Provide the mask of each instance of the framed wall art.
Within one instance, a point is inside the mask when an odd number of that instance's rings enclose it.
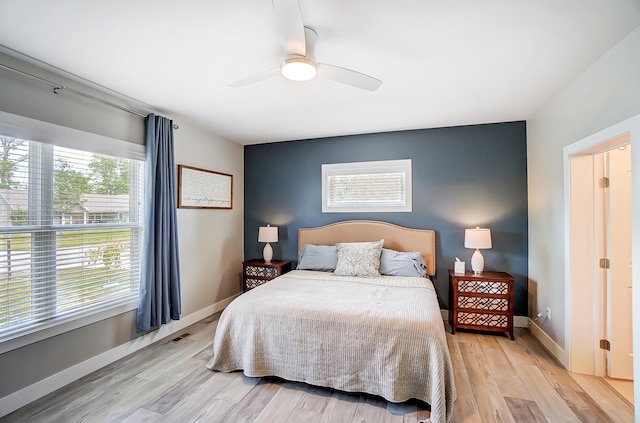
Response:
[[[178,165],[178,208],[209,209],[232,209],[233,175],[193,167],[184,165]]]

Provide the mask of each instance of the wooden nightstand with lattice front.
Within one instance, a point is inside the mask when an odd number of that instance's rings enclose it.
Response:
[[[449,270],[451,307],[449,317],[453,335],[459,329],[471,329],[487,331],[507,332],[512,340],[514,339],[513,331],[514,299],[514,278],[506,272],[484,272],[478,276],[468,270],[465,274],[457,274]]]
[[[248,291],[269,281],[291,270],[291,261],[272,260],[269,264],[263,260],[249,260],[244,262],[243,263],[243,292]]]

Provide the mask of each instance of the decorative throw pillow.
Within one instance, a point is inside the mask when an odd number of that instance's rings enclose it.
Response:
[[[336,245],[337,251],[337,265],[334,274],[342,276],[364,276],[369,277],[380,276],[379,270],[381,250],[384,240],[372,242],[339,243]]]
[[[427,271],[427,267],[421,252],[400,252],[393,250],[383,248],[381,255],[379,272],[383,275],[418,277],[424,277]]]
[[[337,263],[337,251],[336,246],[320,245],[307,244],[299,251],[299,261],[297,269],[302,270],[334,271]]]

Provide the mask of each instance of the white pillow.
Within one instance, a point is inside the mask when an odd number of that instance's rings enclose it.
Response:
[[[368,242],[340,243],[336,244],[337,252],[337,264],[334,273],[341,276],[358,276],[375,277],[380,276],[379,272],[381,251],[384,240]]]

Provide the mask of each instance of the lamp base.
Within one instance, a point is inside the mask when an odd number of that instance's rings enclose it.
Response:
[[[477,248],[472,256],[471,263],[471,265],[472,269],[475,275],[479,275],[483,273],[484,267],[484,260],[483,256]]]
[[[266,243],[266,244],[263,250],[263,258],[266,263],[270,263],[273,257],[273,251],[271,245],[270,247],[270,243]]]

